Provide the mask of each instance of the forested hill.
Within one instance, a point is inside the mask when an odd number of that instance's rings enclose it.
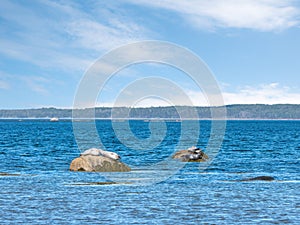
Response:
[[[256,104],[252,105],[227,105],[226,107],[228,119],[300,119],[300,105],[285,104],[271,105]],[[183,112],[185,118],[196,118],[193,113],[195,108],[188,106],[178,106],[176,107],[160,107],[138,108],[130,108],[129,118],[151,118],[162,119],[166,118],[175,119],[180,119],[177,110]],[[0,118],[50,118],[54,117],[63,118],[72,118],[72,109],[42,108],[37,109],[29,109],[7,110],[0,110]],[[95,108],[95,114],[96,118],[112,118],[112,108],[105,107]],[[199,119],[207,119],[211,118],[211,114],[210,107],[196,107]],[[113,118],[123,118],[124,112],[128,112],[128,108],[123,107],[113,108]],[[85,112],[92,110],[90,109],[82,109],[75,112],[85,118]],[[213,109],[220,109],[220,107],[216,107]]]

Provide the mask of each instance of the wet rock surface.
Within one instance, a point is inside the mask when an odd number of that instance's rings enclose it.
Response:
[[[117,160],[112,159],[104,156],[98,155],[100,156],[88,155],[83,155],[79,157],[74,159],[71,163],[70,168],[71,171],[76,171],[97,172],[126,172],[131,171],[130,167],[129,167],[125,164]]]

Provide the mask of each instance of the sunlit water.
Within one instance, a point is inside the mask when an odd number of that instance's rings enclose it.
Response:
[[[228,121],[223,144],[217,156],[206,170],[201,170],[198,163],[189,163],[167,179],[157,184],[143,186],[133,185],[129,182],[103,185],[90,185],[91,183],[108,181],[106,175],[101,173],[69,172],[70,162],[80,154],[73,135],[72,123],[68,121],[53,122],[32,120],[25,121],[9,120],[1,120],[0,125],[0,173],[16,174],[21,176],[0,176],[0,224],[167,224],[300,224],[300,121]],[[117,152],[122,157],[122,161],[134,169],[131,173],[140,173],[139,168],[147,167],[165,159],[173,153],[180,137],[180,122],[167,122],[167,131],[161,143],[153,149],[140,151],[124,146],[115,135],[110,121],[97,121],[97,128],[104,146],[108,150]],[[131,121],[131,131],[140,139],[151,137],[149,123],[142,121]],[[200,121],[201,129],[198,146],[205,150],[211,130],[209,121]],[[264,175],[275,177],[275,181],[238,182],[237,180],[254,177]],[[161,122],[151,124],[160,128]],[[190,129],[190,136],[194,131]]]

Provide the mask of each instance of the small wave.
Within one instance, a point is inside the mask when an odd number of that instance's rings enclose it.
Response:
[[[300,180],[279,180],[276,182],[285,183],[300,183]]]

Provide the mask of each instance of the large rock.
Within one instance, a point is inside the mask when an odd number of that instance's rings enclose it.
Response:
[[[209,159],[208,155],[204,153],[201,149],[195,147],[191,147],[191,148],[185,150],[181,150],[175,153],[172,157],[173,159],[177,159],[184,162],[204,162],[208,160]]]
[[[97,172],[127,172],[131,170],[128,166],[121,162],[107,157],[101,156],[88,155],[84,155],[74,159],[71,163],[70,168],[71,171],[78,171]]]

